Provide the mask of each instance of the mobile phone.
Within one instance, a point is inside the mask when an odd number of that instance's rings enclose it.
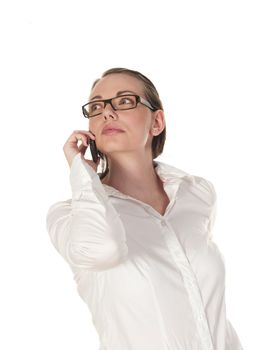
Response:
[[[89,141],[90,149],[93,161],[96,163],[99,157],[98,155],[98,151],[97,149],[95,140],[94,140],[90,138]]]

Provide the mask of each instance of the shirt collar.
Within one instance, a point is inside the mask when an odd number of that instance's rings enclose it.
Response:
[[[158,164],[155,168],[157,174],[160,178],[165,184],[172,183],[177,183],[184,178],[192,183],[194,183],[194,176],[172,165],[159,161],[154,161],[154,164]]]

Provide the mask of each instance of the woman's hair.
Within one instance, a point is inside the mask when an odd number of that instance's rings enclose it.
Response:
[[[107,70],[102,74],[101,78],[95,80],[92,86],[91,91],[99,80],[108,75],[112,74],[121,73],[126,74],[132,76],[136,78],[142,82],[144,88],[143,92],[147,101],[153,106],[155,111],[161,109],[159,110],[163,110],[163,106],[158,93],[153,83],[145,76],[139,72],[134,70],[123,68],[112,68]],[[153,137],[151,148],[152,148],[152,158],[153,160],[161,154],[163,151],[164,146],[166,137],[166,125],[162,132],[158,135]],[[106,176],[109,171],[108,160],[105,154],[98,150],[99,157],[103,162],[102,171],[99,175],[101,179]],[[153,162],[154,168],[157,164],[153,161]]]

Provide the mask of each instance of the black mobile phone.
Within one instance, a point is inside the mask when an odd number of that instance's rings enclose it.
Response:
[[[98,151],[97,149],[95,140],[94,140],[90,138],[89,141],[90,149],[93,161],[96,163],[99,157],[98,155]]]

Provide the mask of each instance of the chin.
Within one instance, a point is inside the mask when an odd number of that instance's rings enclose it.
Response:
[[[99,150],[103,153],[105,153],[115,151],[119,151],[123,149],[124,149],[124,147],[123,142],[118,142],[115,140],[110,140],[110,139],[102,143],[102,144],[101,148],[99,145],[98,150]]]

